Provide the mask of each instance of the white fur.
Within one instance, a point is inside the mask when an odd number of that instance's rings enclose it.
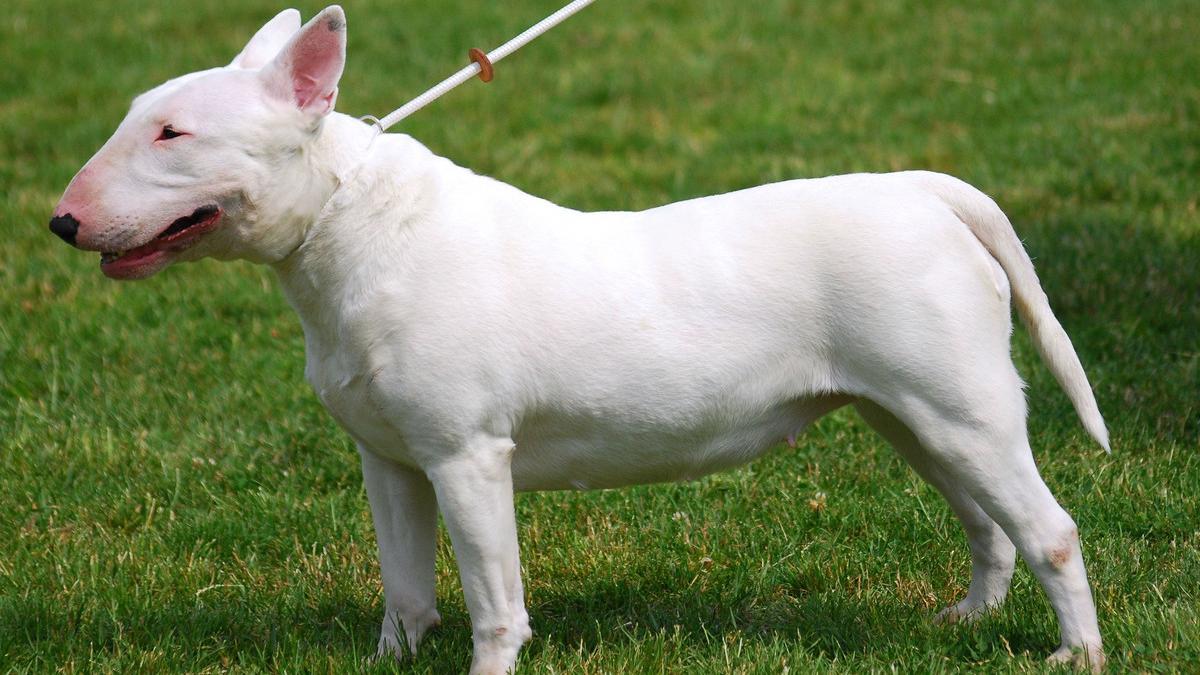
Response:
[[[104,251],[152,241],[171,219],[213,200],[223,209],[220,227],[162,263],[213,256],[271,263],[305,328],[308,379],[327,408],[358,443],[379,543],[386,604],[379,650],[398,654],[438,622],[433,582],[436,513],[443,513],[459,564],[474,634],[474,674],[509,670],[530,633],[521,582],[512,491],[597,488],[692,478],[751,460],[833,409],[851,402],[949,502],[966,527],[975,571],[968,595],[938,618],[965,621],[1005,598],[1017,550],[1028,560],[1059,616],[1063,647],[1055,656],[1100,666],[1101,642],[1074,523],[1041,482],[1027,442],[1022,384],[1010,358],[1010,291],[1038,346],[1093,436],[1107,447],[1106,431],[1082,369],[1009,222],[990,199],[959,180],[933,173],[862,174],[783,182],[638,212],[585,213],[558,206],[452,164],[405,135],[386,135],[371,144],[367,125],[324,108],[332,104],[344,54],[344,16],[332,6],[296,33],[296,18],[286,12],[263,28],[231,66],[177,79],[141,97],[115,135],[73,182],[57,212],[80,218],[79,246]],[[186,119],[193,136],[147,148],[157,124]]]

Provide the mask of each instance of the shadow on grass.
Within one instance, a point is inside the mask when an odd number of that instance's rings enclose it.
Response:
[[[586,586],[539,593],[530,606],[536,638],[526,647],[525,658],[536,659],[545,652],[578,652],[584,655],[601,650],[619,654],[635,649],[659,651],[667,662],[683,663],[692,657],[721,663],[738,642],[783,655],[803,655],[803,659],[827,663],[872,661],[886,663],[921,649],[951,666],[1005,658],[1010,652],[1042,658],[1057,646],[1054,624],[1014,621],[1011,613],[999,612],[971,626],[934,626],[929,611],[889,598],[859,599],[844,591],[810,592],[799,578],[783,589],[748,589],[740,595],[717,587],[704,590],[687,589],[680,579],[644,578],[595,581]]]
[[[33,659],[9,663],[9,667],[29,667],[82,660],[91,665],[143,663],[145,658],[158,667],[186,670],[256,664],[292,668],[334,663],[377,672],[465,672],[469,664],[471,646],[469,620],[459,602],[445,603],[443,625],[429,634],[416,658],[402,663],[366,661],[374,652],[382,607],[341,598],[308,605],[270,608],[249,603],[196,606],[178,602],[133,609],[95,609],[85,614],[68,606],[11,597],[0,604],[0,653],[12,656],[23,652]],[[751,594],[733,599],[719,589],[684,593],[674,579],[602,580],[558,592],[544,591],[531,601],[535,638],[526,647],[524,659],[603,650],[617,658],[637,650],[672,661],[679,657],[718,658],[727,642],[734,639],[823,660],[858,654],[880,658],[912,647],[911,625],[928,620],[921,611],[886,602],[882,607],[837,594],[805,597],[804,589],[791,589],[802,597],[788,603]],[[984,635],[964,645],[966,659],[1001,649],[999,642]],[[1049,649],[1044,638],[1020,635],[1033,651]]]
[[[783,601],[751,594],[735,598],[717,589],[689,591],[682,580],[641,578],[636,580],[626,579],[596,581],[585,587],[546,593],[532,600],[531,613],[536,623],[534,630],[556,643],[592,650],[600,646],[640,642],[657,635],[703,649],[719,648],[728,636],[795,643],[813,653],[830,656],[864,652],[878,646],[878,638],[890,624],[890,619],[878,609],[844,596],[828,594]]]
[[[88,611],[34,599],[7,598],[0,605],[0,653],[10,657],[24,651],[45,664],[83,661],[93,665],[112,659],[117,666],[144,661],[136,655],[158,653],[163,659],[155,665],[185,670],[230,666],[239,663],[288,663],[311,660],[314,654],[331,655],[338,659],[364,659],[374,653],[381,610],[375,606],[342,600],[318,602],[310,606],[266,607],[249,602],[197,606],[178,602],[149,607],[94,608]]]

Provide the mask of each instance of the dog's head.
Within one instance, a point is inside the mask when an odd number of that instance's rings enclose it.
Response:
[[[136,97],[116,132],[73,178],[55,209],[49,229],[78,248],[101,252],[101,270],[112,279],[146,278],[175,261],[211,257],[277,261],[299,245],[304,233],[304,220],[311,220],[324,198],[314,186],[311,152],[325,116],[332,112],[345,59],[345,19],[341,7],[331,5],[301,28],[299,12],[287,9],[262,27],[230,65],[178,77]]]

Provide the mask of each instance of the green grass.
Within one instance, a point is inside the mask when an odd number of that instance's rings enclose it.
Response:
[[[1113,671],[1187,671],[1200,661],[1200,233],[1196,188],[1200,167],[1199,5],[1191,0],[1014,2],[764,2],[604,0],[499,66],[495,83],[466,85],[402,127],[453,160],[559,202],[586,209],[636,208],[785,178],[923,167],[959,175],[996,197],[1016,224],[1092,379],[1115,440],[1111,457],[1086,440],[1068,403],[1019,330],[1013,348],[1029,384],[1031,438],[1046,480],[1079,524]],[[336,671],[398,668],[362,663],[374,647],[382,605],[372,531],[353,449],[303,383],[301,331],[266,268],[207,262],[173,268],[150,282],[122,286],[102,279],[95,256],[71,251],[45,231],[50,210],[71,175],[112,132],[134,94],[170,76],[225,62],[278,6],[264,1],[163,3],[9,0],[0,11],[0,658],[0,671]],[[553,493],[518,497],[522,552],[535,637],[520,657],[524,672],[687,672],[1040,671],[1058,636],[1046,598],[1022,565],[1007,606],[972,628],[934,628],[929,615],[964,592],[970,563],[963,538],[945,504],[850,413],[821,421],[799,450],[782,449],[743,469],[692,483],[600,493]],[[338,107],[345,112],[383,114],[458,67],[468,46],[492,47],[556,7],[559,2],[347,1],[351,52]],[[464,671],[469,659],[468,619],[444,535],[437,570],[444,625],[403,672]]]

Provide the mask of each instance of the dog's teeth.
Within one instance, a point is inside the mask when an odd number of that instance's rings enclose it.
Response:
[[[121,257],[125,254],[124,250],[119,252],[101,252],[101,264],[107,264],[113,262]]]

